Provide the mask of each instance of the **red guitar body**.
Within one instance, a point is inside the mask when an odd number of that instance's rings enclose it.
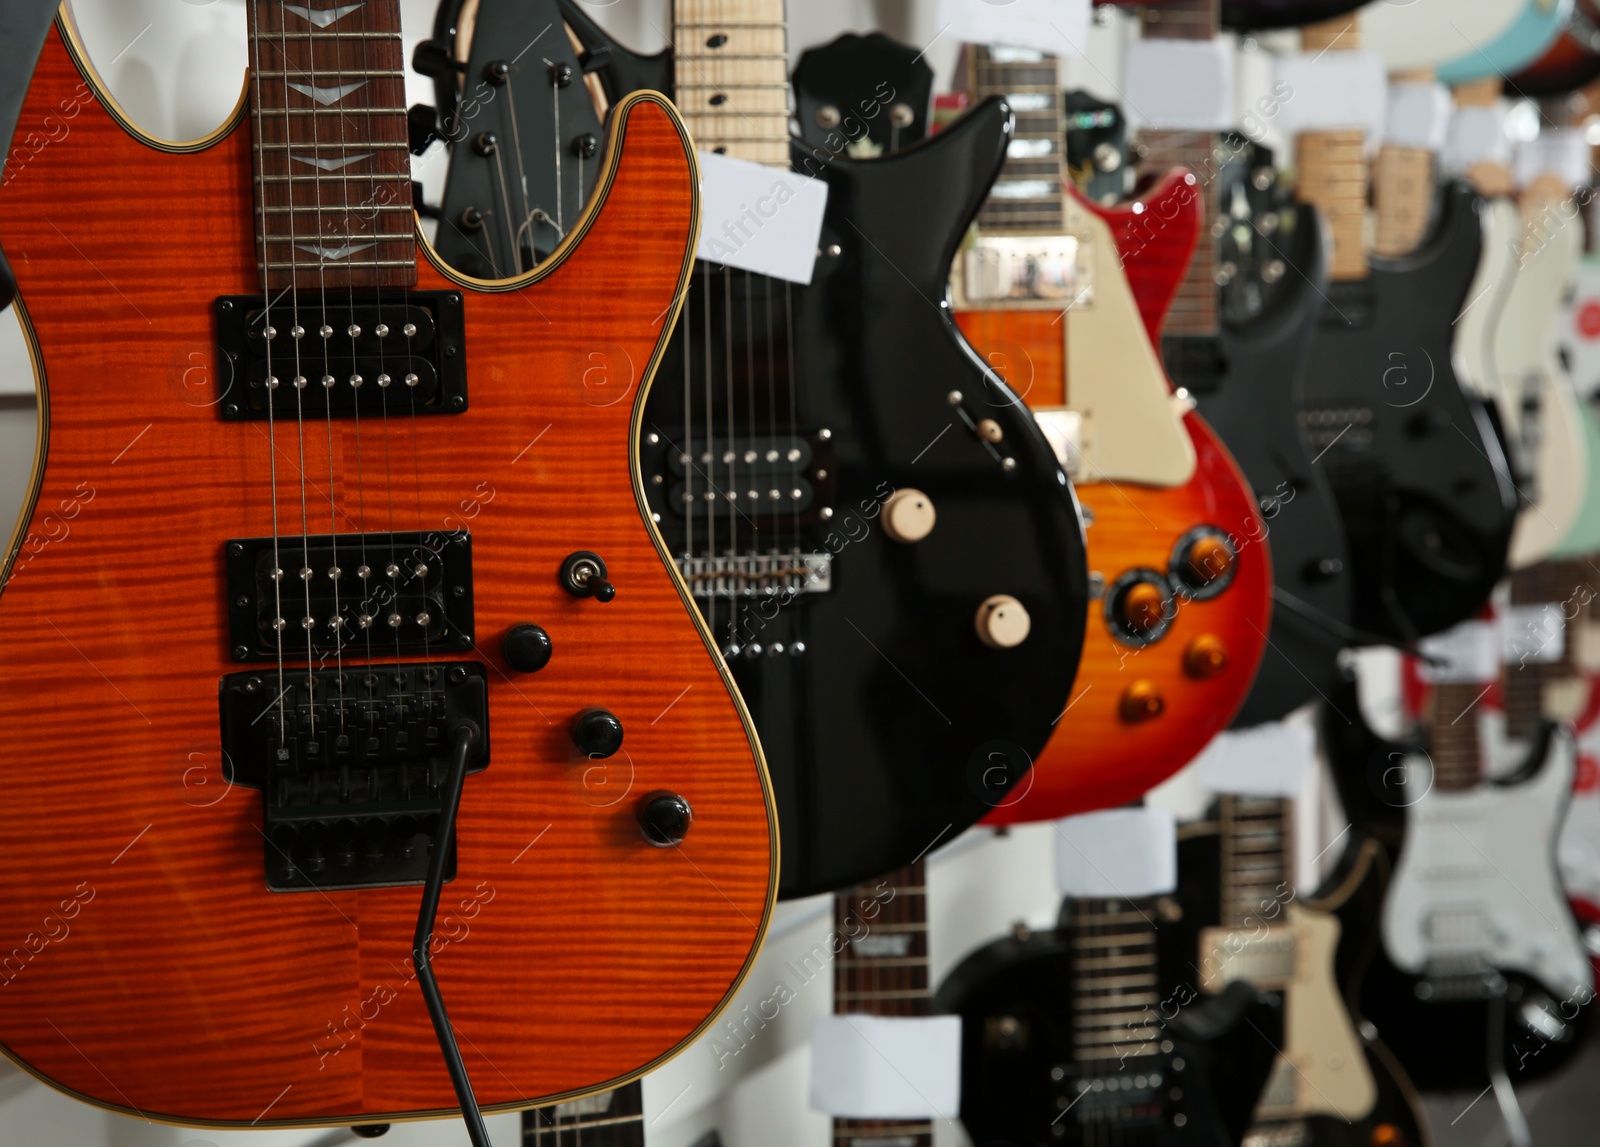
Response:
[[[13,747],[0,819],[7,875],[0,883],[0,1046],[25,1069],[88,1102],[159,1120],[257,1126],[377,1122],[449,1112],[456,1103],[409,959],[419,887],[271,893],[264,883],[262,793],[222,780],[218,680],[244,668],[230,657],[224,541],[274,533],[268,424],[219,418],[232,383],[217,357],[218,296],[261,291],[253,239],[251,134],[243,112],[209,141],[161,148],[124,126],[60,25],[50,35],[26,100],[0,201],[0,241],[14,269],[37,374],[42,426],[34,496],[12,537],[0,613],[0,716]],[[776,888],[776,821],[756,739],[728,677],[646,513],[635,460],[640,412],[693,260],[697,217],[691,144],[669,103],[645,94],[616,107],[596,199],[552,261],[512,284],[468,282],[421,258],[418,288],[463,292],[470,404],[461,415],[363,420],[363,470],[351,420],[277,425],[277,497],[299,535],[301,490],[311,499],[313,531],[437,530],[471,532],[477,645],[451,654],[483,667],[492,718],[489,766],[467,779],[458,825],[458,871],[445,890],[434,940],[438,978],[483,1108],[523,1107],[620,1083],[672,1055],[706,1026],[751,968]],[[686,796],[696,815],[680,847],[650,848],[635,817],[640,798],[660,789]],[[568,727],[586,706],[609,708],[626,726],[626,750],[602,762],[578,753]],[[567,593],[556,580],[563,558],[578,549],[601,553],[618,594],[607,604]],[[542,672],[516,673],[501,654],[501,635],[520,621],[544,626],[555,652]]]
[[[1020,791],[984,819],[991,825],[1043,820],[1127,803],[1179,770],[1230,722],[1248,693],[1265,646],[1271,607],[1271,565],[1252,491],[1230,453],[1199,415],[1190,411],[1183,419],[1197,455],[1197,467],[1187,482],[1171,489],[1120,482],[1079,483],[1076,490],[1086,515],[1090,575],[1102,575],[1107,593],[1090,603],[1089,624],[1073,698]],[[1115,244],[1150,338],[1155,341],[1195,249],[1205,211],[1200,196],[1176,171],[1136,200],[1107,209],[1080,199],[1109,225]],[[1181,539],[1202,528],[1228,539],[1234,566],[1224,588],[1208,597],[1179,597],[1161,636],[1140,646],[1118,638],[1108,615],[1108,593],[1131,571],[1169,572]],[[1062,333],[1053,311],[971,311],[958,317],[965,336],[980,350],[1021,347],[1036,368],[1032,388],[1012,385],[1039,406],[1061,405],[1063,392],[1047,372],[1060,372]],[[1097,262],[1098,274],[1119,274],[1109,256]]]

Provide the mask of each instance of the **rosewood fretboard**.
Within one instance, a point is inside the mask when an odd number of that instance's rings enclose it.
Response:
[[[1463,791],[1476,787],[1481,777],[1481,747],[1478,723],[1478,707],[1487,691],[1484,682],[1441,682],[1433,685],[1427,704],[1426,716],[1430,731],[1429,751],[1433,769],[1433,787],[1441,791]]]
[[[1224,795],[1221,799],[1221,925],[1236,928],[1278,919],[1279,914],[1270,906],[1287,902],[1287,886],[1292,886],[1293,839],[1290,802],[1286,799]]]
[[[251,122],[254,141],[258,254],[269,289],[366,288],[413,285],[416,271],[399,0],[309,0],[297,5],[265,0],[248,0]]]
[[[926,861],[920,860],[875,882],[859,885],[835,898],[835,926],[841,937],[860,936],[839,951],[834,968],[834,1013],[884,1016],[924,1016],[930,1014],[926,897]],[[833,1147],[932,1147],[933,1126],[929,1120],[884,1120],[834,1119]]]
[[[522,1142],[525,1147],[563,1147],[567,1144],[580,1144],[586,1147],[645,1147],[642,1085],[636,1081],[609,1092],[579,1100],[524,1112],[522,1118]]]
[[[1157,1015],[1161,1001],[1154,899],[1073,898],[1063,907],[1062,922],[1070,925],[1072,950],[1073,1050],[1075,1062],[1091,1073],[1107,1072],[1106,1061],[1115,1061],[1119,1067],[1132,1057],[1149,1055],[1162,1034]]]
[[[999,177],[979,214],[980,229],[996,233],[1060,234],[1065,230],[1063,192],[1066,173],[1064,96],[1059,83],[1056,56],[1023,48],[973,46],[969,47],[970,93],[974,102],[993,95],[1005,96],[1015,115],[1015,133]]]

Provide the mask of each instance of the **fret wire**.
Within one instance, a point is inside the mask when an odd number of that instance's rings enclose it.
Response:
[[[262,69],[254,74],[268,78],[281,78],[303,76],[327,76],[405,79],[404,70],[385,69],[306,68],[308,69]]]

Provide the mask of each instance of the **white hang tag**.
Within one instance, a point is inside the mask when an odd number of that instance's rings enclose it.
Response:
[[[1059,56],[1066,55],[1083,56],[1087,51],[1091,9],[1090,0],[939,0],[937,21],[942,33],[964,42],[1027,48]]]
[[[1303,795],[1306,775],[1315,763],[1315,732],[1309,725],[1279,721],[1237,731],[1225,731],[1217,735],[1199,756],[1195,764],[1201,784],[1212,792],[1263,797],[1295,798]]]
[[[1518,186],[1526,187],[1541,175],[1553,174],[1569,187],[1587,186],[1593,179],[1592,152],[1581,128],[1544,129],[1537,139],[1516,144],[1514,172]]]
[[[834,1117],[880,1119],[956,1118],[960,1107],[961,1016],[890,1017],[850,1014],[821,1016],[813,1020],[810,1048],[811,1058],[809,1102],[812,1109]]]
[[[1526,605],[1511,605],[1497,611],[1503,626],[1503,652],[1505,664],[1518,668],[1531,664],[1549,664],[1559,662],[1565,654],[1566,620],[1561,603],[1545,602]]]
[[[1371,51],[1331,49],[1315,55],[1304,53],[1285,54],[1276,60],[1275,89],[1281,92],[1279,110],[1280,130],[1287,135],[1308,131],[1358,127],[1365,130],[1368,142],[1374,145],[1381,139],[1386,125],[1388,88],[1384,57]]]
[[[1235,127],[1233,54],[1227,43],[1220,40],[1196,41],[1140,38],[1129,43],[1125,60],[1123,104],[1130,127],[1198,131],[1225,131]]]
[[[701,175],[701,233],[696,255],[700,259],[804,285],[811,282],[828,194],[826,181],[718,154],[698,152]]]
[[[1113,809],[1071,816],[1054,824],[1057,880],[1063,897],[1108,897],[1133,898],[1168,893],[1176,888],[1177,874],[1175,813],[1169,808],[1138,807]]]
[[[1506,106],[1502,100],[1493,105],[1459,107],[1453,112],[1440,155],[1440,167],[1445,174],[1461,175],[1478,163],[1508,164],[1512,157],[1512,144],[1505,130]]]
[[[1461,683],[1486,683],[1499,677],[1503,640],[1497,621],[1474,619],[1459,624],[1444,632],[1421,639],[1418,643],[1417,675],[1425,682],[1436,684]]]
[[[1389,85],[1385,142],[1401,147],[1438,151],[1444,146],[1449,130],[1453,105],[1449,91],[1444,85],[1434,82],[1400,82]]]

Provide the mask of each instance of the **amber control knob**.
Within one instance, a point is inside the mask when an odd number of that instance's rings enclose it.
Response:
[[[1372,1147],[1405,1147],[1407,1139],[1405,1133],[1396,1125],[1389,1123],[1381,1123],[1372,1130],[1369,1141]]]
[[[1190,544],[1184,556],[1186,580],[1196,586],[1207,586],[1227,577],[1232,571],[1237,558],[1232,548],[1224,538],[1214,534],[1207,534],[1198,538]]]
[[[920,490],[906,488],[896,490],[883,505],[882,520],[885,533],[894,541],[904,543],[918,543],[932,531],[936,523],[936,511],[930,498]]]
[[[996,594],[986,599],[980,606],[975,618],[975,624],[978,636],[988,646],[999,649],[1013,648],[1021,644],[1028,636],[1031,629],[1031,618],[1021,602],[1008,594]]]
[[[1159,717],[1164,711],[1165,703],[1159,687],[1153,682],[1141,679],[1130,684],[1123,692],[1120,703],[1120,713],[1123,720],[1131,724],[1142,723]]]
[[[1158,629],[1164,620],[1166,596],[1161,587],[1152,582],[1140,581],[1130,586],[1121,594],[1114,607],[1117,618],[1132,634],[1147,635]]]
[[[1183,661],[1185,672],[1194,679],[1209,679],[1220,674],[1228,667],[1229,657],[1225,643],[1213,634],[1201,634],[1190,641],[1185,651]]]

